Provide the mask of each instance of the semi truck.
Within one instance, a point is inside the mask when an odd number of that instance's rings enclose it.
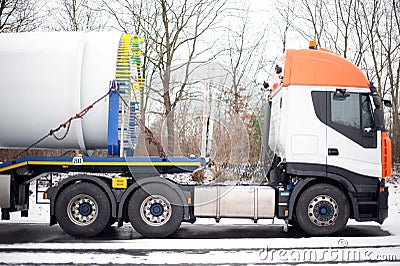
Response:
[[[178,230],[182,222],[194,223],[199,218],[244,218],[253,220],[278,218],[285,221],[285,229],[291,224],[314,236],[330,235],[342,231],[349,219],[382,223],[388,215],[388,190],[384,180],[391,175],[391,142],[384,126],[383,101],[374,86],[356,66],[339,55],[312,45],[309,49],[289,50],[276,62],[270,83],[264,85],[269,94],[265,104],[262,158],[265,182],[255,185],[200,184],[196,185],[180,184],[159,175],[166,173],[194,172],[207,166],[205,158],[168,157],[162,151],[159,157],[137,157],[133,154],[140,122],[136,119],[140,101],[137,96],[144,82],[141,72],[139,43],[144,40],[137,36],[114,33],[21,33],[23,34],[0,34],[0,75],[2,96],[0,102],[2,127],[0,133],[0,146],[4,148],[24,148],[30,145],[36,148],[55,148],[78,149],[83,153],[75,156],[20,156],[0,164],[0,205],[3,219],[9,219],[11,212],[20,211],[22,216],[28,216],[29,183],[47,173],[73,173],[43,194],[50,200],[50,225],[58,224],[68,234],[78,237],[94,237],[116,222],[120,226],[129,221],[134,229],[145,237],[166,237]],[[47,129],[77,110],[82,110],[42,137]],[[97,149],[108,149],[108,157],[98,157],[92,152]],[[108,91],[101,99],[96,98]]]

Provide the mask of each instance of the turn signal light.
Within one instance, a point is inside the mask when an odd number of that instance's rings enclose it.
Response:
[[[289,216],[289,211],[286,209],[284,212],[284,216],[287,217]]]

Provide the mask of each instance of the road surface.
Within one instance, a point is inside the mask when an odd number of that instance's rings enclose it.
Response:
[[[150,264],[241,264],[246,263],[257,264],[308,263],[339,264],[356,263],[360,265],[366,262],[372,261],[383,265],[400,263],[400,239],[377,224],[370,223],[349,225],[342,233],[329,237],[306,237],[299,231],[292,228],[288,233],[284,233],[281,225],[247,224],[183,224],[178,232],[167,239],[146,239],[142,237],[128,224],[120,228],[114,227],[98,237],[87,239],[76,239],[64,233],[58,225],[50,227],[46,224],[18,224],[0,223],[0,264],[72,264],[76,263],[91,264],[135,264],[139,263]]]
[[[289,233],[284,233],[282,221],[276,220],[280,224],[270,225],[271,220],[260,220],[260,224],[252,224],[250,220],[230,219],[222,219],[220,224],[215,224],[213,219],[200,219],[193,225],[183,223],[179,231],[167,239],[146,239],[133,230],[129,223],[120,228],[114,226],[101,236],[88,239],[76,239],[63,232],[59,226],[50,227],[46,223],[49,219],[49,205],[35,204],[35,198],[31,197],[29,218],[21,218],[18,213],[13,213],[10,221],[0,221],[0,264],[50,264],[118,264],[122,265],[143,264],[230,264],[302,264],[318,263],[324,265],[350,264],[358,265],[373,262],[373,265],[400,265],[400,186],[392,183],[389,187],[389,216],[382,225],[372,222],[360,223],[350,220],[345,230],[338,235],[327,237],[306,237],[300,231],[290,228]]]

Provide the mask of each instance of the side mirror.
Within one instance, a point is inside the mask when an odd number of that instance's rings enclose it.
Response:
[[[393,106],[391,100],[388,100],[384,99],[382,100],[384,105],[389,108],[392,108]]]
[[[277,65],[276,66],[275,68],[276,74],[281,74],[282,72],[282,67],[281,67]]]
[[[350,97],[350,93],[348,93],[347,94],[346,89],[336,89],[335,93],[333,95],[333,100],[336,101],[342,101],[346,100],[346,98]]]
[[[381,130],[385,128],[384,127],[383,112],[382,109],[375,109],[373,114],[374,118],[374,120],[375,126],[377,130]]]

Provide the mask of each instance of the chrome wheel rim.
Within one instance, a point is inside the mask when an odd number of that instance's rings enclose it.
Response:
[[[339,212],[339,208],[337,202],[333,198],[328,195],[318,195],[311,200],[308,206],[308,214],[310,221],[314,224],[318,226],[329,226],[334,224],[338,217]]]
[[[96,201],[91,196],[84,194],[79,194],[74,197],[69,201],[67,209],[67,213],[70,220],[75,224],[81,226],[86,226],[91,224],[97,219],[98,215],[98,205]]]
[[[160,195],[151,195],[146,198],[142,203],[140,209],[140,213],[141,217],[148,225],[155,226],[161,226],[167,223],[171,217],[172,212],[172,208],[170,202],[164,197]]]

